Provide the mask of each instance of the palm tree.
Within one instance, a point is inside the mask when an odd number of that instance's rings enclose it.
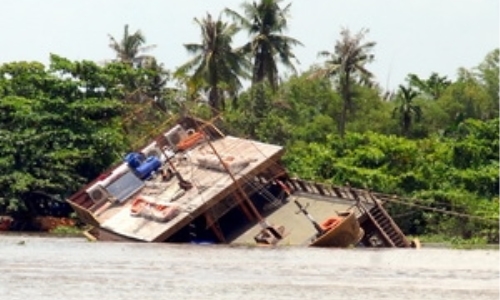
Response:
[[[109,45],[115,52],[117,56],[117,60],[121,62],[129,64],[136,67],[142,67],[143,63],[148,63],[151,58],[151,56],[144,55],[143,53],[148,51],[155,47],[155,45],[147,46],[143,46],[146,41],[145,37],[140,30],[138,30],[132,34],[129,33],[129,26],[125,24],[124,29],[124,33],[122,39],[118,42],[113,36],[109,35],[110,41]]]
[[[146,40],[142,32],[138,30],[131,34],[129,30],[129,25],[124,25],[123,38],[119,41],[112,36],[108,34],[110,41],[109,47],[114,50],[116,54],[116,62],[125,64],[135,71],[129,74],[123,79],[122,84],[124,87],[125,95],[124,100],[134,106],[142,106],[146,103],[150,103],[153,109],[143,107],[141,112],[144,117],[136,117],[142,121],[149,120],[149,123],[153,124],[154,115],[157,115],[157,109],[166,114],[168,108],[165,103],[165,91],[166,83],[169,78],[169,72],[165,70],[162,64],[158,63],[155,57],[144,53],[156,47],[155,45],[145,46]]]
[[[324,51],[319,52],[318,56],[327,58],[323,67],[314,72],[312,76],[319,77],[323,77],[332,79],[336,79],[336,84],[342,96],[343,102],[339,124],[339,133],[342,138],[345,133],[345,125],[347,121],[347,111],[352,106],[353,92],[352,88],[354,84],[369,84],[373,74],[366,69],[365,65],[373,61],[374,57],[370,52],[376,44],[375,42],[369,42],[363,43],[363,40],[368,30],[364,29],[352,36],[349,30],[345,28],[341,30],[341,39],[337,41],[334,48],[334,52]]]
[[[398,118],[400,122],[403,136],[408,136],[411,127],[414,121],[419,122],[422,116],[422,112],[420,107],[414,104],[413,105],[413,101],[419,94],[410,87],[407,88],[401,85],[400,84],[398,94],[396,100],[400,102],[397,107],[394,108],[393,113],[393,117]]]
[[[250,54],[253,60],[252,84],[262,83],[266,80],[275,92],[278,85],[278,74],[277,61],[281,62],[285,67],[295,70],[292,60],[297,60],[291,50],[292,46],[301,45],[300,41],[288,36],[282,34],[287,28],[287,19],[291,5],[290,3],[283,8],[279,5],[282,0],[260,0],[260,2],[246,2],[242,3],[243,15],[227,8],[223,11],[230,16],[248,32],[250,36],[250,41],[242,47],[244,52]]]
[[[188,44],[184,45],[188,52],[195,55],[191,60],[178,68],[176,75],[181,77],[185,75],[189,72],[193,72],[188,81],[188,86],[204,87],[208,93],[208,101],[212,111],[213,116],[217,115],[221,109],[224,109],[224,93],[234,97],[239,89],[242,87],[240,77],[249,78],[247,70],[251,67],[249,63],[242,52],[233,49],[231,45],[234,35],[240,30],[235,24],[231,24],[221,21],[220,16],[217,20],[213,20],[211,15],[207,13],[207,17],[201,20],[195,18],[195,22],[199,25],[201,31],[202,39],[201,44]]]

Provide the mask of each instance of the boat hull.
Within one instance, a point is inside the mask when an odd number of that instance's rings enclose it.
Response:
[[[310,244],[310,246],[315,247],[333,247],[344,248],[356,245],[362,238],[365,232],[360,227],[354,212],[349,211],[347,212],[342,212],[338,214],[338,222],[332,227],[328,229],[322,234],[314,239]]]

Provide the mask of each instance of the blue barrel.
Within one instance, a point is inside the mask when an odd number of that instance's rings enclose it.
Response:
[[[142,179],[145,179],[151,176],[152,172],[157,171],[161,166],[161,161],[155,156],[149,156],[141,165],[136,168],[135,168],[137,176]]]
[[[135,169],[139,167],[142,163],[144,159],[144,157],[142,154],[135,152],[130,152],[132,153],[128,153],[125,157],[125,160],[132,169]]]

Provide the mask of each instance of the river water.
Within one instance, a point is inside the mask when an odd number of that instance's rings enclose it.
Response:
[[[499,299],[499,250],[455,250],[430,248],[377,250],[373,249],[341,249],[236,247],[208,245],[187,245],[89,242],[82,238],[65,238],[0,235],[0,300],[27,299],[72,299],[112,300],[119,299],[215,299],[219,300],[228,299],[288,299],[345,299],[352,300],[393,299],[416,300],[451,299],[456,300]]]

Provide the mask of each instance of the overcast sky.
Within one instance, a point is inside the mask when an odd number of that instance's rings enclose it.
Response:
[[[331,51],[342,27],[347,27],[354,33],[366,27],[370,31],[366,39],[377,43],[374,49],[376,61],[368,66],[382,87],[393,88],[402,83],[409,72],[426,78],[434,71],[454,80],[458,67],[471,68],[479,64],[487,53],[499,46],[499,0],[296,0],[282,2],[292,4],[288,35],[300,40],[305,46],[295,48],[294,52],[301,63],[298,70],[305,70],[312,64],[322,62],[317,56],[318,51],[326,50]],[[0,63],[15,61],[38,61],[47,64],[51,52],[73,60],[85,59],[99,61],[114,58],[114,53],[108,46],[109,42],[108,33],[120,40],[125,24],[129,24],[131,32],[140,29],[146,37],[148,45],[158,45],[151,53],[170,70],[190,59],[182,44],[200,41],[199,29],[193,22],[194,17],[201,18],[208,12],[216,17],[225,6],[239,11],[241,0],[185,0],[179,1],[153,0],[2,0],[0,12],[0,22],[2,46],[0,52]],[[240,45],[247,36],[243,32],[237,41]]]

